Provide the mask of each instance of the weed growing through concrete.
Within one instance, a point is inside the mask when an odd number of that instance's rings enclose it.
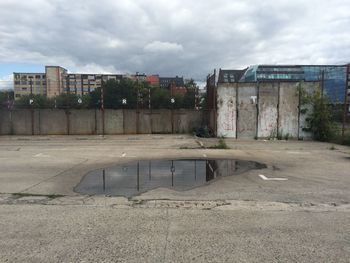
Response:
[[[223,137],[219,139],[218,144],[215,145],[208,148],[215,149],[229,149],[229,148],[226,143]]]

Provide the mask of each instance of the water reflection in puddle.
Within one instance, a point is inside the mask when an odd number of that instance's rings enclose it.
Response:
[[[174,160],[145,160],[128,163],[89,172],[75,188],[76,192],[84,194],[101,194],[130,197],[155,188],[164,187],[182,191],[203,185],[217,178],[240,174],[249,170],[266,168],[266,165],[255,162],[229,159],[178,159]]]

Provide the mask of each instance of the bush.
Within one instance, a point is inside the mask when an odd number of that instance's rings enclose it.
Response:
[[[194,134],[199,137],[207,138],[214,137],[214,133],[213,132],[208,126],[204,126],[204,127],[195,128],[194,130]]]
[[[307,93],[300,85],[299,90],[301,97],[301,105],[309,105],[311,110],[310,112],[306,109],[301,109],[301,114],[307,114],[306,121],[308,125],[308,128],[304,128],[305,131],[310,131],[313,135],[313,139],[321,141],[330,141],[336,134],[336,126],[333,119],[332,106],[327,97],[322,95],[319,91],[311,93]]]

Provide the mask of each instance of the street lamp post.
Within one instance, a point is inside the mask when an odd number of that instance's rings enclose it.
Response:
[[[30,97],[29,102],[31,110],[31,121],[32,135],[34,135],[34,111],[33,107],[34,103],[33,94],[33,79],[32,81],[33,76],[29,76],[30,92]]]
[[[101,95],[100,99],[101,101],[101,105],[102,121],[102,134],[104,137],[105,131],[105,122],[104,107],[104,93],[103,80],[101,80]]]

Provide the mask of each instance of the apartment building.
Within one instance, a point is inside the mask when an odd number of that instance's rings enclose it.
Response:
[[[67,70],[61,67],[57,66],[45,66],[46,86],[46,93],[47,97],[53,97],[58,95],[64,92],[64,79],[67,73]]]
[[[127,78],[139,82],[147,82],[151,85],[171,90],[172,94],[181,93],[186,93],[183,77],[167,78],[163,78],[158,75],[153,75],[139,74],[138,72],[134,75],[110,74],[95,74],[69,73],[65,68],[58,66],[45,66],[45,73],[20,73],[14,72],[14,86],[15,100],[22,96],[31,94],[36,95],[40,94],[51,98],[64,93],[69,93],[82,96],[83,95],[88,94],[97,88],[101,87],[102,83],[111,80],[119,81],[124,78]]]
[[[57,66],[45,66],[45,73],[24,73],[14,72],[14,88],[15,100],[25,95],[43,95],[49,97],[53,97],[58,95],[65,91],[65,87],[64,78],[67,73],[67,70],[61,67]]]
[[[17,99],[22,96],[26,95],[35,94],[45,95],[46,97],[46,77],[45,73],[19,73],[15,72],[14,75],[14,86],[15,98]]]
[[[79,95],[83,95],[88,94],[94,90],[95,89],[101,87],[102,83],[112,79],[117,81],[122,79],[124,75],[114,74],[67,74],[65,78],[64,83],[65,90],[69,93]]]
[[[58,66],[45,66],[45,73],[22,73],[14,72],[14,87],[15,99],[21,98],[19,97],[32,94],[35,95],[43,95],[51,98],[63,93],[71,93],[79,95],[84,95],[89,93],[95,89],[101,86],[103,81],[107,81],[111,79],[118,80],[122,79],[124,75],[116,74],[69,74],[65,68]]]

